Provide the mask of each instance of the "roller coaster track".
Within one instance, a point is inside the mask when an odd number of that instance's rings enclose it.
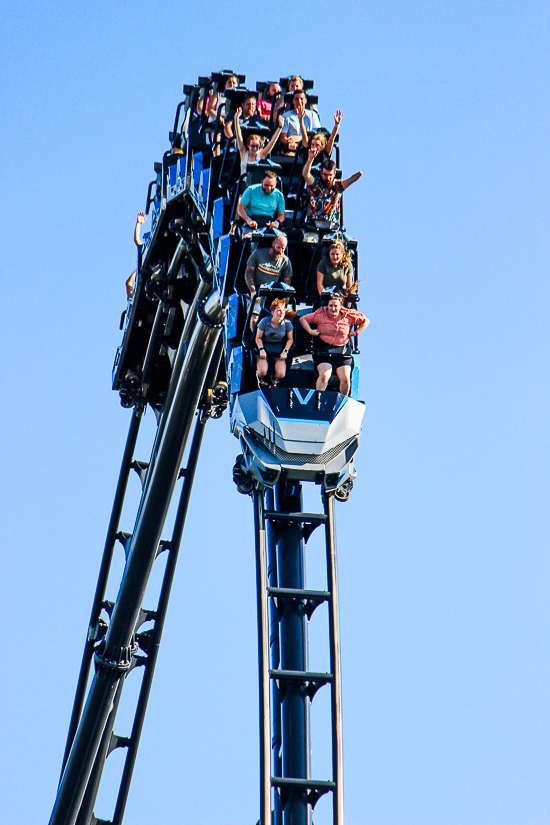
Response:
[[[133,407],[89,623],[57,794],[49,825],[90,825],[122,822],[130,787],[203,436],[208,418],[220,416],[227,401],[220,392],[225,367],[222,328],[227,308],[222,231],[214,227],[221,210],[209,210],[208,180],[199,165],[188,134],[198,91],[214,87],[215,75],[185,89],[187,100],[179,106],[171,139],[175,146],[179,132],[187,141],[186,168],[177,154],[177,171],[167,152],[149,189],[147,208],[152,214],[152,232],[139,259],[137,292],[126,319],[125,342],[143,326],[142,317],[148,319],[148,334],[142,348],[139,380],[117,381],[124,405]],[[321,491],[322,513],[302,512],[302,481],[282,477],[272,486],[255,481],[249,485],[253,507],[256,560],[258,633],[260,750],[260,825],[310,825],[315,802],[326,792],[332,795],[333,825],[344,825],[343,803],[341,694],[338,592],[333,492]],[[331,691],[332,776],[312,778],[310,774],[310,707],[318,690]],[[94,808],[107,757],[118,748],[126,753],[112,820],[96,818]],[[327,605],[330,665],[326,672],[311,672],[308,667],[308,626],[312,613],[322,605]],[[304,546],[315,529],[325,531],[327,589],[307,590]],[[136,667],[143,673],[130,736],[115,734],[116,716],[126,677]],[[134,453],[144,409],[148,403],[155,408],[158,426],[149,462],[135,460]],[[119,529],[129,476],[135,470],[143,487],[131,535]],[[154,562],[161,553],[167,558],[156,608],[145,609],[142,603]],[[126,561],[116,601],[106,600],[106,589],[116,542],[122,543]],[[183,263],[197,278],[183,299],[175,298],[172,285]],[[171,538],[161,538],[178,479],[183,478]],[[158,389],[159,353],[170,352],[170,375],[165,387]],[[175,308],[183,307],[179,340],[170,339]],[[163,278],[155,278],[154,263],[157,251],[164,264]],[[184,192],[170,209],[170,196],[181,184]],[[149,307],[147,315],[138,315],[144,305]],[[181,466],[187,449],[186,467]]]

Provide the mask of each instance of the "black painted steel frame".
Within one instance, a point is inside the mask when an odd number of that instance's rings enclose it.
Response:
[[[103,554],[81,665],[62,765],[61,775],[63,774],[82,712],[88,679],[95,646],[101,632],[100,617],[104,607],[105,593],[117,536],[118,528],[128,481],[132,466],[132,461],[142,416],[142,411],[138,409],[133,412],[122,461],[104,548]]]
[[[133,534],[125,540],[126,565],[117,599],[110,611],[110,620],[100,646],[94,646],[101,609],[105,607],[104,596],[114,541],[119,520],[139,422],[139,414],[134,412],[117,488],[91,621],[96,621],[86,644],[64,761],[64,767],[49,825],[87,825],[95,820],[93,809],[106,756],[116,747],[128,747],[127,756],[114,822],[121,822],[155,664],[157,651],[194,472],[202,437],[204,421],[197,426],[173,534],[158,607],[154,614],[143,611],[141,605],[154,560],[161,550],[161,534],[179,472],[187,440],[203,389],[208,380],[214,380],[221,353],[218,343],[222,313],[219,295],[214,291],[202,305],[189,345],[180,344],[185,357],[177,358],[171,384],[175,387],[155,441],[151,461],[143,480],[143,491]],[[125,677],[136,664],[144,664],[147,660],[132,735],[126,740],[113,736],[112,730]],[[84,707],[83,700],[91,660],[90,651],[94,654],[95,671]],[[154,628],[150,635],[136,636],[141,624],[154,619]],[[138,656],[138,641],[146,647],[146,657]]]

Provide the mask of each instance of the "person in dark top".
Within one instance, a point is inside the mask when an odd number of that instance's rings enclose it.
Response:
[[[258,102],[258,113],[262,120],[267,123],[270,121],[271,111],[274,100],[278,100],[281,95],[281,88],[280,84],[276,82],[271,82],[265,89],[261,99]],[[281,107],[278,105],[277,109]]]
[[[220,123],[223,125],[225,118],[225,108],[226,98],[222,91],[214,93],[209,92],[207,97],[206,106],[206,112],[210,123],[214,122],[217,118],[218,108],[223,107],[220,113]],[[224,91],[238,87],[239,83],[238,79],[236,75],[231,75],[225,79]],[[204,103],[204,91],[201,91],[196,108],[197,114],[201,115]]]
[[[351,263],[351,256],[349,252],[341,241],[336,240],[330,245],[328,257],[321,260],[318,265],[317,272],[317,290],[320,295],[324,289],[335,286],[347,293],[351,287],[353,282],[353,267]]]
[[[262,122],[257,109],[257,97],[252,94],[243,100],[239,116],[240,126],[248,128],[257,128],[262,126]],[[232,120],[226,119],[224,129],[226,138],[231,139],[234,137]]]
[[[255,340],[259,352],[256,358],[256,365],[259,387],[267,387],[266,375],[271,371],[270,387],[276,387],[279,381],[285,377],[288,354],[293,342],[293,326],[290,320],[285,319],[286,303],[283,298],[275,298],[270,305],[271,317],[266,317],[257,324]]]
[[[285,252],[287,245],[287,237],[282,233],[278,233],[270,248],[257,249],[251,254],[247,262],[245,273],[245,280],[252,297],[262,284],[274,281],[283,281],[289,285],[292,277],[292,265]]]
[[[315,148],[309,148],[308,158],[301,173],[307,184],[309,193],[309,204],[305,222],[311,222],[315,220],[328,220],[332,227],[338,227],[340,220],[340,202],[342,193],[362,176],[363,172],[357,172],[349,178],[341,181],[336,181],[336,163],[332,160],[322,161],[320,172],[320,180],[316,181],[311,172],[311,167],[317,154]]]

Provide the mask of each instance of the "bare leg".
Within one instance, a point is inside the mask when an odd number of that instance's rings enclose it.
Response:
[[[351,384],[351,366],[344,366],[337,368],[337,375],[340,381],[340,393],[345,395],[349,395]]]
[[[286,362],[282,359],[277,359],[275,363],[274,368],[276,378],[280,380],[284,378],[286,373]]]
[[[318,372],[318,378],[316,384],[316,391],[322,391],[326,390],[327,384],[331,376],[332,372],[332,366],[327,363],[320,363],[317,368]]]
[[[268,363],[267,359],[261,358],[258,356],[256,356],[256,364],[257,374],[259,378],[264,379],[267,374],[268,368]]]

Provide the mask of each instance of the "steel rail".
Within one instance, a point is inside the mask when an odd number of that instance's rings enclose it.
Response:
[[[113,817],[113,825],[120,825],[123,818],[136,759],[161,640],[186,519],[205,428],[208,419],[204,414],[198,413],[186,467],[183,473],[184,479],[172,532],[172,536],[168,544],[168,555],[152,631],[148,648],[145,670],[140,691],[125,762]],[[207,377],[204,383],[203,391],[214,383],[221,358],[222,351],[219,339],[217,349],[211,361]]]
[[[104,547],[103,553],[88,629],[75,695],[62,765],[61,777],[65,768],[81,716],[94,648],[98,635],[100,616],[104,601],[106,588],[112,560],[117,534],[134,452],[142,416],[142,409],[135,409],[132,415],[118,480]]]
[[[158,445],[155,464],[147,478],[133,535],[128,548],[127,564],[105,638],[95,655],[96,671],[59,787],[49,825],[74,825],[84,796],[119,683],[130,668],[135,650],[134,634],[143,597],[154,560],[194,414],[197,407],[207,371],[219,336],[222,311],[219,294],[214,291],[202,308],[202,314],[197,323],[179,375],[172,375],[177,385],[167,416],[163,434]]]

